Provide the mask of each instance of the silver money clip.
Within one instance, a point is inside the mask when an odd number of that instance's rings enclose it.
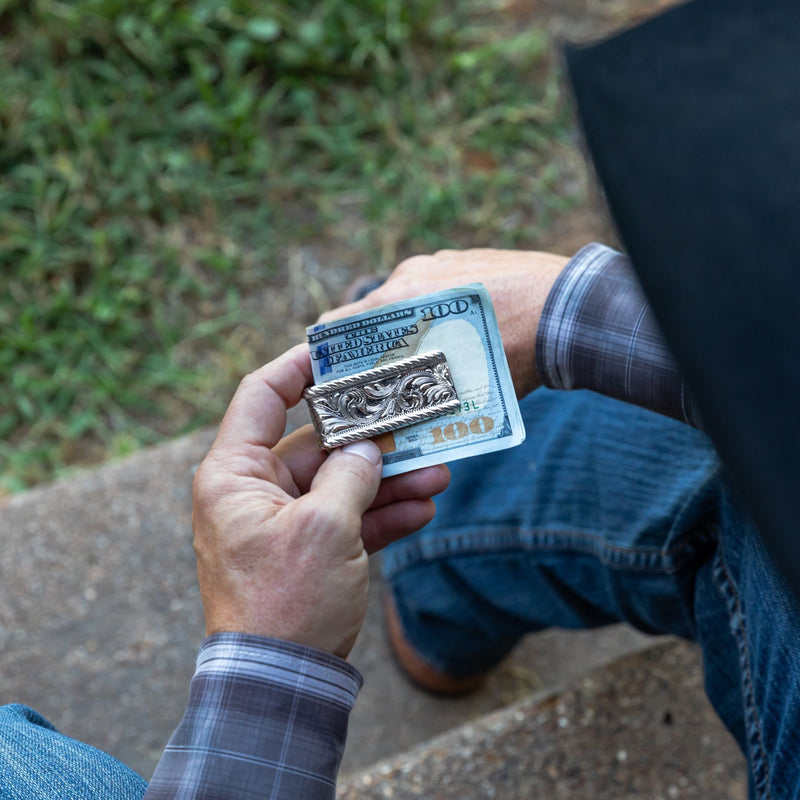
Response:
[[[302,395],[309,405],[311,417],[322,448],[328,450],[359,440],[369,438],[457,410],[460,404],[447,361],[443,352],[433,351],[307,388]]]

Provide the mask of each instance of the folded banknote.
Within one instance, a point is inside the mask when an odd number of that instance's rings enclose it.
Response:
[[[525,431],[489,294],[482,284],[472,284],[372,309],[357,315],[307,328],[315,386],[418,355],[440,351],[445,355],[458,396],[458,410],[374,437],[383,452],[384,476],[399,474],[410,470],[515,446],[525,439]]]

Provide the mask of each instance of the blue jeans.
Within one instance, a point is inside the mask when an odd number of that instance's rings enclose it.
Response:
[[[0,706],[0,800],[140,800],[145,793],[146,782],[129,768],[106,753],[58,733],[47,721],[34,711],[22,705]]]
[[[741,507],[706,436],[680,423],[591,393],[538,390],[522,402],[528,439],[518,448],[452,464],[452,486],[438,500],[437,518],[419,533],[390,547],[384,555],[384,573],[409,641],[429,663],[455,677],[475,676],[497,664],[525,634],[548,627],[587,628],[625,621],[646,632],[673,634],[698,642],[703,653],[706,690],[712,704],[747,756],[751,798],[800,797],[800,631],[796,601],[765,551],[761,539]]]

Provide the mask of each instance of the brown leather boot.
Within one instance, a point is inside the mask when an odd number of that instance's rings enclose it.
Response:
[[[455,696],[468,694],[477,690],[484,684],[487,674],[460,679],[454,678],[436,669],[427,663],[406,639],[391,592],[385,589],[383,596],[386,634],[395,659],[402,670],[411,681],[425,691],[437,695]]]

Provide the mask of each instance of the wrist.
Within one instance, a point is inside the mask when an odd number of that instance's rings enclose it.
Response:
[[[523,282],[517,282],[514,291],[504,293],[499,303],[498,317],[507,320],[502,333],[517,397],[522,398],[543,384],[536,358],[536,332],[549,297],[570,259],[566,257],[548,254],[547,260],[542,259],[535,270],[528,271]],[[532,328],[535,336],[530,336]]]

